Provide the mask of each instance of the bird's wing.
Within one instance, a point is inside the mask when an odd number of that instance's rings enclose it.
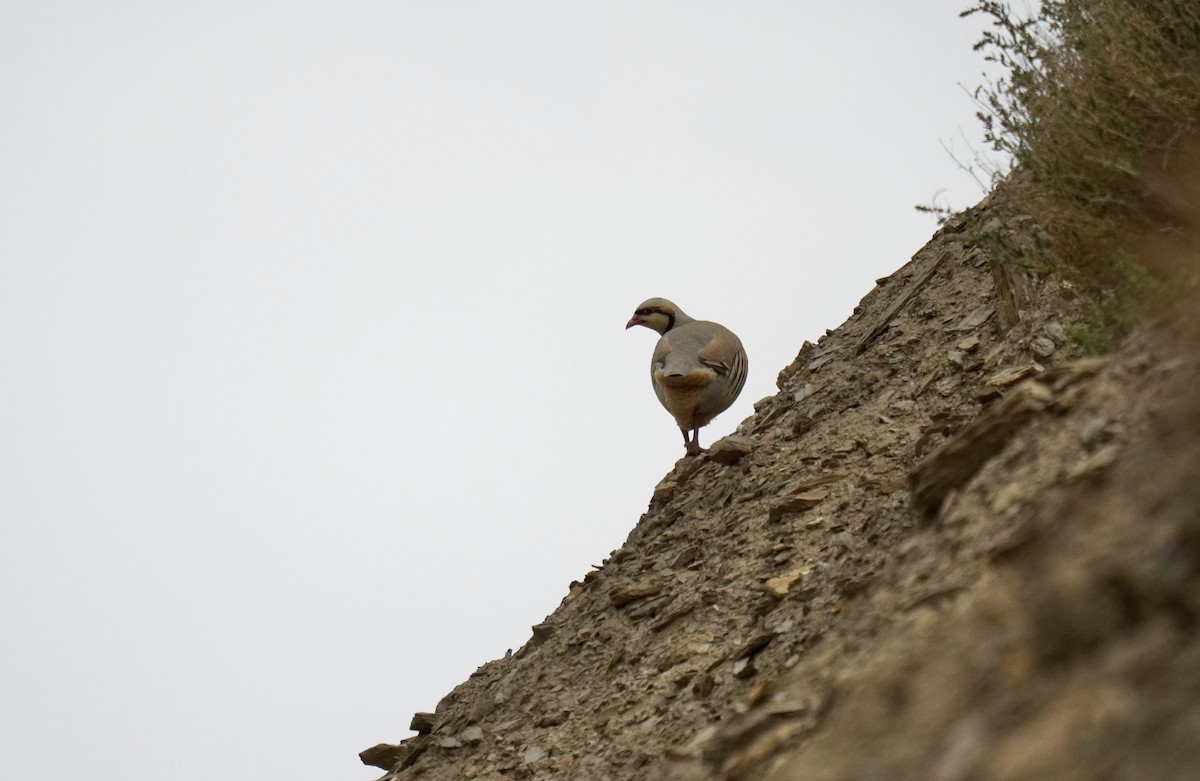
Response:
[[[651,373],[652,377],[657,369],[661,368],[664,364],[668,356],[674,349],[668,335],[664,335],[658,341],[652,355],[651,368]]]
[[[660,383],[657,375],[659,371],[663,367],[667,357],[672,351],[672,346],[668,337],[664,335],[659,340],[652,355],[650,370],[650,375],[653,389],[660,402],[666,407],[666,402],[663,389]]]
[[[719,374],[726,376],[733,397],[740,392],[745,381],[748,365],[748,359],[739,338],[726,328],[714,323],[710,323],[712,333],[706,344],[700,348],[697,354],[699,361]]]

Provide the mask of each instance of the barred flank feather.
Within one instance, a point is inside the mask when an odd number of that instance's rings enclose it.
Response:
[[[732,404],[740,394],[744,386],[748,370],[748,359],[744,349],[740,349],[735,356],[729,375],[728,383],[729,387],[729,404]]]

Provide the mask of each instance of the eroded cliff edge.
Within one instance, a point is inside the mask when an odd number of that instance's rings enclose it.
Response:
[[[1086,304],[1062,278],[1025,275],[1001,265],[969,241],[968,220],[986,219],[987,204],[940,230],[906,265],[877,284],[846,322],[801,352],[779,375],[778,392],[705,457],[681,460],[654,490],[650,505],[622,547],[577,583],[524,647],[507,658],[489,662],[414,723],[421,735],[363,752],[390,779],[584,779],[1178,778],[1200,758],[1200,650],[1193,627],[1200,610],[1200,456],[1194,335],[1182,316],[1151,325],[1109,357],[1083,358],[1066,330],[1083,319]]]

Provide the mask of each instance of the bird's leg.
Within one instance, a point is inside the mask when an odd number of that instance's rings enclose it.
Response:
[[[692,431],[694,432],[690,440],[686,431],[684,433],[687,455],[694,456],[701,454],[701,448],[698,441],[699,429],[698,427]]]

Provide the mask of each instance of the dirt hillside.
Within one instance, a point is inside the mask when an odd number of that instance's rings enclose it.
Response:
[[[1017,275],[966,240],[968,220],[988,220],[986,204],[942,230],[900,270],[877,283],[847,322],[801,352],[779,375],[778,392],[705,456],[683,460],[654,488],[650,504],[623,546],[577,583],[517,653],[485,664],[429,713],[414,716],[417,737],[363,751],[363,761],[383,768],[387,781],[550,778],[589,781],[760,779],[1193,779],[1200,759],[1200,402],[1197,336],[1184,318],[1163,318],[1109,356],[1085,359],[1066,333],[1085,319],[1085,304],[1067,282]]]

